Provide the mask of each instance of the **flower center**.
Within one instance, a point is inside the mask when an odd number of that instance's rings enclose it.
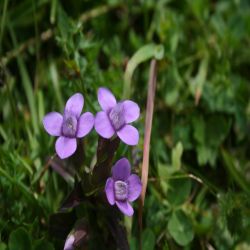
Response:
[[[128,187],[127,183],[126,183],[122,181],[116,181],[114,184],[115,196],[116,200],[121,201],[126,200],[127,198],[128,191]]]
[[[75,116],[69,115],[65,115],[62,128],[62,132],[64,136],[69,137],[75,137],[76,132],[77,128],[77,120]]]
[[[124,108],[122,103],[118,103],[115,107],[112,108],[109,114],[109,117],[112,124],[115,130],[118,130],[125,125],[124,112]]]

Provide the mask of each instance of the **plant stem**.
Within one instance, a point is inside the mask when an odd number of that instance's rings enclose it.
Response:
[[[9,0],[5,0],[4,3],[2,16],[1,20],[0,35],[0,53],[1,55],[2,45],[1,47],[2,41],[2,39],[4,31],[5,22],[7,9],[8,3]]]
[[[149,80],[148,85],[147,106],[146,111],[145,128],[143,157],[142,168],[142,191],[139,202],[139,221],[140,243],[140,250],[142,250],[142,218],[143,208],[145,197],[148,179],[149,158],[150,148],[150,143],[152,127],[153,116],[154,106],[154,101],[156,88],[157,76],[157,64],[156,59],[152,59],[151,61],[150,68]]]

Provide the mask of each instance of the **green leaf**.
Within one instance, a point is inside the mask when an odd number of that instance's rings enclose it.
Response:
[[[154,55],[155,59],[160,60],[163,58],[164,54],[164,49],[163,45],[156,45],[154,49]]]
[[[237,169],[237,162],[234,158],[230,153],[223,149],[221,149],[221,153],[223,161],[224,164],[229,174],[233,179],[246,193],[250,194],[249,184],[246,180],[242,172]]]
[[[174,169],[178,171],[181,167],[181,159],[183,151],[183,146],[181,142],[178,142],[174,149],[172,151],[172,165],[174,168]]]
[[[0,250],[5,250],[7,246],[5,246],[7,245],[2,242],[0,242]]]
[[[225,116],[219,115],[214,115],[207,118],[206,123],[207,143],[213,147],[217,147],[223,142],[229,131],[231,126],[231,119],[226,118]]]
[[[197,143],[196,148],[199,165],[204,165],[208,163],[214,166],[215,164],[218,153],[218,147],[222,144],[226,137],[229,132],[231,125],[231,120],[224,116],[215,114],[209,116],[205,118],[201,115],[192,117],[193,134],[194,138]]]
[[[200,116],[193,116],[192,120],[193,128],[193,134],[195,141],[201,144],[204,144],[206,140],[205,138],[206,132],[206,127],[205,122],[202,116],[198,115]]]
[[[190,193],[191,189],[191,183],[190,179],[171,179],[169,183],[169,189],[167,195],[169,203],[173,206],[178,206],[183,204],[187,199]]]
[[[202,61],[200,63],[199,69],[197,74],[194,78],[190,80],[190,90],[194,97],[197,98],[197,94],[201,95],[203,91],[203,87],[206,81],[207,76],[208,64],[208,56],[206,55],[204,55],[204,57]],[[200,100],[196,100],[196,102],[198,101]]]
[[[9,241],[9,250],[30,250],[32,249],[31,244],[31,240],[29,235],[26,230],[22,228],[18,228],[18,229],[14,231],[10,234]]]
[[[34,245],[33,250],[46,250],[44,249],[49,250],[54,250],[54,248],[52,244],[44,239],[39,239],[41,240],[36,241]]]
[[[127,65],[124,77],[125,84],[124,85],[124,90],[123,97],[125,98],[129,98],[130,94],[131,85],[132,77],[133,73],[139,64],[148,60],[152,58],[154,58],[158,60],[162,59],[164,55],[164,47],[161,45],[151,44],[147,44],[140,48],[132,57],[129,61]]]
[[[58,9],[58,28],[61,36],[65,41],[70,38],[71,33],[73,33],[74,29],[74,24],[73,22],[67,14],[62,7],[63,6],[59,6]]]
[[[168,223],[168,230],[170,234],[179,245],[184,246],[185,246],[193,240],[194,236],[193,228],[191,220],[187,216],[184,212],[179,210],[173,213]]]
[[[157,164],[158,175],[161,176],[160,183],[162,189],[164,193],[167,193],[168,185],[166,181],[166,180],[169,176],[168,169],[169,168],[171,167],[164,164],[160,163]]]
[[[177,88],[175,86],[175,88],[167,92],[166,91],[165,99],[166,103],[170,106],[174,106],[176,103],[179,97],[179,93]]]
[[[155,236],[152,230],[150,229],[145,229],[147,230],[143,231],[142,238],[142,249],[145,250],[154,250],[155,248]]]
[[[191,142],[192,138],[191,137],[191,122],[190,124],[186,123],[184,124],[181,122],[177,122],[179,123],[176,123],[173,129],[173,133],[174,141],[176,142],[181,141],[183,145],[184,149],[192,149],[193,146]]]
[[[201,146],[197,146],[196,151],[197,149],[198,161],[199,165],[205,165],[206,163],[210,163],[213,167],[214,165],[216,160],[217,154],[216,149],[208,147],[209,146],[203,145]]]

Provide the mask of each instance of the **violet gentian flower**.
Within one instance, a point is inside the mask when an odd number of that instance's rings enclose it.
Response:
[[[65,240],[64,250],[74,250],[74,246],[73,246],[75,239],[74,235],[72,233],[71,235],[67,237],[66,242]]]
[[[105,190],[108,201],[112,205],[116,204],[120,211],[129,216],[133,215],[134,211],[132,207],[129,202],[136,200],[139,196],[141,192],[142,186],[140,179],[137,175],[131,173],[131,169],[129,161],[125,158],[122,158],[113,166],[112,171],[112,177],[108,178],[106,182]]]
[[[92,113],[88,112],[81,114],[84,104],[84,99],[81,93],[76,93],[68,99],[64,111],[63,115],[57,112],[53,112],[49,113],[45,116],[43,120],[43,124],[45,129],[50,135],[55,136],[59,136],[56,142],[55,147],[58,156],[62,159],[66,158],[72,155],[76,151],[77,145],[77,138],[81,138],[85,136],[90,132],[93,127],[94,123],[94,117]]]
[[[129,100],[125,100],[120,102],[117,102],[113,94],[106,88],[102,87],[98,89],[98,101],[103,111],[98,112],[95,119],[95,128],[98,134],[103,137],[109,139],[115,134],[125,143],[129,145],[137,145],[139,140],[139,134],[137,129],[128,124],[138,119],[140,112],[139,106],[134,102]]]

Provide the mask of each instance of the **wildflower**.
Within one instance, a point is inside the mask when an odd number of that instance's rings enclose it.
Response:
[[[65,250],[74,250],[74,244],[73,246],[75,239],[75,238],[73,234],[72,234],[69,236],[68,237],[65,242],[64,249]]]
[[[140,112],[139,106],[134,102],[129,100],[125,100],[117,103],[116,99],[112,93],[106,88],[101,87],[98,91],[98,101],[103,111],[98,112],[95,119],[95,128],[98,134],[103,137],[109,139],[115,134],[125,143],[129,145],[137,145],[139,140],[139,134],[137,129],[128,124],[138,119]]]
[[[68,99],[67,103],[66,103],[63,115],[57,112],[51,112],[46,115],[43,120],[43,124],[45,129],[50,135],[55,136],[59,136],[56,142],[55,147],[58,156],[62,159],[66,158],[72,155],[76,151],[77,145],[77,138],[81,138],[85,136],[90,132],[93,127],[94,123],[94,117],[92,113],[88,112],[81,114],[84,104],[84,99],[81,93],[76,93]]]
[[[111,205],[116,204],[120,211],[129,216],[133,215],[134,211],[132,207],[129,202],[136,200],[139,196],[141,192],[142,186],[140,179],[137,175],[131,173],[131,169],[129,161],[125,158],[122,158],[113,166],[112,171],[112,177],[109,177],[106,182],[105,190],[108,201]]]

